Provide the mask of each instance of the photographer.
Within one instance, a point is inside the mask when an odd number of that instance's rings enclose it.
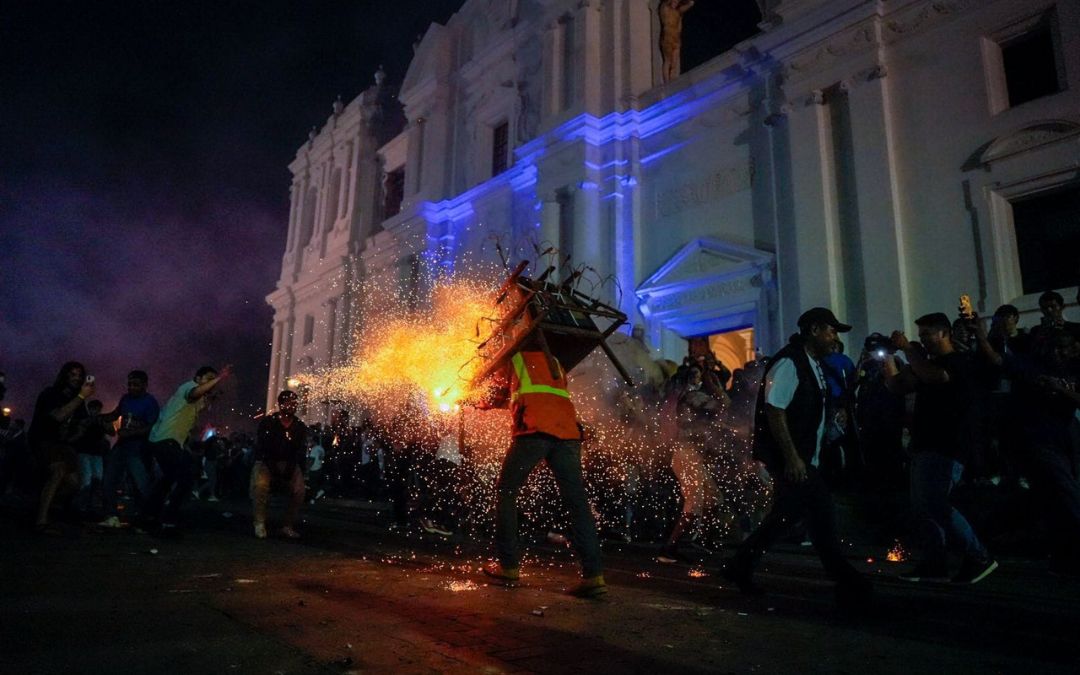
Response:
[[[1041,342],[1047,339],[1051,332],[1055,330],[1061,330],[1067,333],[1075,340],[1080,341],[1080,323],[1071,322],[1064,319],[1063,313],[1064,305],[1064,297],[1054,291],[1047,291],[1042,294],[1038,301],[1039,307],[1042,314],[1040,325],[1035,327],[1031,331],[1031,339],[1034,344],[1033,348],[1039,348]]]
[[[921,343],[910,342],[902,331],[894,331],[891,338],[895,347],[904,353],[910,365],[899,367],[894,355],[887,357],[884,364],[887,387],[896,394],[916,393],[911,434],[911,502],[923,539],[923,560],[901,578],[912,581],[948,578],[947,543],[959,548],[964,557],[960,571],[951,579],[955,583],[976,584],[995,570],[998,564],[988,553],[965,518],[949,501],[950,495],[960,480],[971,449],[972,421],[977,390],[977,381],[971,357],[957,352],[951,340],[951,323],[944,313],[933,313],[916,319]]]
[[[95,390],[93,376],[87,376],[84,366],[80,363],[72,361],[63,365],[53,385],[43,390],[37,399],[28,435],[31,446],[42,470],[47,476],[40,499],[35,528],[40,532],[54,534],[60,533],[49,526],[48,516],[51,505],[59,492],[72,492],[80,487],[76,451],[72,443],[78,423],[88,416],[84,401],[94,395]]]
[[[862,354],[857,365],[857,380],[855,386],[855,411],[858,436],[866,467],[867,480],[863,482],[868,491],[895,490],[907,485],[907,460],[902,443],[905,402],[903,397],[894,393],[887,388],[884,367],[885,359],[896,351],[889,337],[877,332],[865,338]]]

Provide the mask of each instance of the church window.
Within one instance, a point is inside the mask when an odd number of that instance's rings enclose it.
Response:
[[[1016,199],[1011,202],[1023,290],[1024,294],[1039,293],[1048,290],[1080,285],[1080,272],[1076,252],[1080,250],[1080,182],[1071,184],[1031,196]]]
[[[308,345],[312,343],[314,339],[315,318],[311,315],[306,315],[304,320],[303,337],[303,345]]]
[[[503,121],[493,129],[492,136],[492,176],[497,176],[506,170],[509,165],[509,127],[508,122]]]
[[[1052,9],[1009,26],[983,41],[983,50],[991,112],[995,114],[1010,108],[1063,91],[1065,87],[1065,77],[1056,20],[1056,12]]]
[[[405,176],[404,168],[399,168],[386,174],[383,193],[383,220],[388,219],[396,215],[400,212],[404,194]]]

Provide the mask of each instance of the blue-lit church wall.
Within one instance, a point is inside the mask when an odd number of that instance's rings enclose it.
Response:
[[[372,140],[386,114],[373,87],[333,115],[296,153],[289,239],[277,290],[268,297],[276,312],[270,395],[289,372],[330,364],[347,351],[348,325],[363,325],[345,277],[400,278],[418,256],[436,273],[452,272],[467,258],[497,261],[496,239],[512,257],[536,257],[530,242],[549,242],[619,283],[608,298],[644,327],[651,346],[672,359],[686,354],[685,338],[751,327],[756,346],[768,353],[782,345],[802,309],[826,305],[854,326],[849,349],[871,331],[911,330],[913,318],[931,311],[952,311],[959,293],[969,293],[984,314],[1009,301],[1031,318],[1037,295],[1024,287],[1012,205],[1076,183],[1080,154],[1080,2],[1012,0],[808,0],[762,3],[762,31],[666,84],[660,79],[655,0],[554,0],[510,3],[469,0],[445,26],[432,26],[421,42],[397,97],[406,123],[392,140]],[[1011,39],[1049,34],[1061,89],[1012,106],[1000,61]],[[315,231],[309,246],[299,246],[311,202],[320,224],[337,196],[339,225]],[[405,172],[399,213],[384,218],[388,175]],[[292,335],[307,314],[330,325],[306,345]],[[492,176],[496,131],[504,124],[508,168]],[[336,193],[331,180],[337,167],[351,182]]]

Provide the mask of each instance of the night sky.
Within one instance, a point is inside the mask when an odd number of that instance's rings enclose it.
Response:
[[[262,404],[268,369],[271,312],[264,299],[278,278],[287,225],[289,174],[287,167],[312,126],[323,126],[339,94],[346,103],[371,84],[375,68],[384,63],[391,82],[401,82],[416,38],[433,21],[445,22],[464,0],[396,0],[392,2],[172,2],[158,1],[53,3],[38,1],[4,4],[0,26],[0,368],[7,374],[8,398],[14,416],[29,419],[35,396],[52,381],[64,360],[81,360],[98,380],[98,395],[109,408],[122,395],[127,371],[135,367],[149,371],[151,392],[162,402],[201,365],[234,364],[236,375],[213,416],[236,426],[239,413],[254,414]],[[758,15],[751,0],[699,4],[687,18],[684,65],[687,69],[754,32]]]
[[[289,164],[313,124],[322,127],[338,94],[347,102],[370,84],[381,62],[394,82],[402,80],[415,37],[432,21],[445,22],[463,0],[396,0],[392,2],[145,2],[5,3],[0,24],[0,299],[0,370],[7,373],[8,396],[3,404],[29,421],[34,399],[67,359],[81,360],[98,379],[98,396],[109,406],[121,396],[128,370],[139,367],[150,372],[150,390],[162,402],[201,365],[232,363],[238,376],[217,407],[218,422],[230,407],[253,413],[263,403],[268,367],[271,312],[264,299],[278,279],[287,223]]]

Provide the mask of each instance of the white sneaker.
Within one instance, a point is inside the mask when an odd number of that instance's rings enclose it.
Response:
[[[98,527],[107,528],[113,528],[117,529],[126,527],[125,523],[121,522],[118,516],[110,516],[97,524]]]
[[[219,502],[220,500],[215,495],[211,495],[207,500],[209,502]]]
[[[300,538],[300,533],[292,527],[286,526],[281,528],[280,533],[284,537],[292,539],[296,539]]]
[[[193,489],[192,494],[192,498],[198,502],[201,498],[199,492]]]
[[[316,500],[320,499],[326,494],[324,489],[320,489],[316,494],[314,498]]]
[[[265,539],[267,536],[267,532],[266,527],[264,523],[255,523],[254,530],[256,538],[261,539]]]

